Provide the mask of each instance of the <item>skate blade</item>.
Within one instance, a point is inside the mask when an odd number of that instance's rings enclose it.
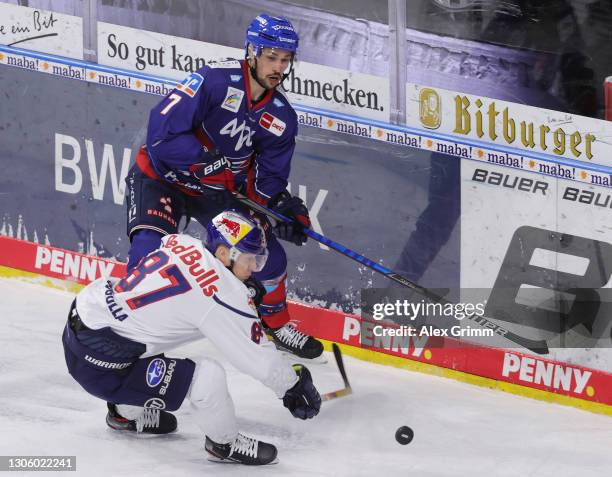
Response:
[[[282,348],[277,348],[289,361],[293,363],[297,363],[305,365],[322,365],[328,363],[328,360],[324,353],[319,356],[319,357],[311,359],[300,357],[290,352],[289,352]]]
[[[171,436],[177,433],[177,429],[170,432],[164,433],[136,432],[138,431],[107,425],[107,429],[111,432],[120,434],[121,435],[130,436],[130,438],[141,439],[155,439],[160,438],[164,436]]]
[[[206,459],[211,462],[222,464],[228,464],[245,465],[233,460],[227,459],[222,459],[215,456],[209,454]],[[271,465],[278,464],[279,461],[277,456],[274,460],[267,464],[261,464],[264,465]],[[257,466],[247,466],[250,467],[259,467]]]

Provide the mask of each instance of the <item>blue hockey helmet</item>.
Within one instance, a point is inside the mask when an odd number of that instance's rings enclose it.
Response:
[[[255,262],[254,270],[259,271],[263,269],[268,257],[267,245],[264,231],[258,224],[246,216],[242,213],[235,210],[227,210],[217,215],[207,224],[205,245],[210,252],[214,254],[219,245],[223,245],[229,249],[232,262],[236,261],[243,255],[247,258],[252,258]]]
[[[260,55],[262,48],[272,48],[283,49],[292,52],[295,56],[298,46],[299,38],[293,26],[290,21],[284,18],[271,16],[262,12],[261,14],[254,18],[246,30],[245,45],[248,54],[248,45],[252,44],[254,48],[256,56]]]

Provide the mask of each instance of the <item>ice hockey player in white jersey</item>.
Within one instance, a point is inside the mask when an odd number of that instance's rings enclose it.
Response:
[[[207,337],[239,371],[249,374],[271,389],[296,418],[307,419],[319,414],[321,400],[307,368],[299,365],[292,366],[267,338],[262,329],[254,301],[243,281],[250,280],[251,273],[262,268],[267,258],[265,235],[261,228],[243,212],[223,211],[208,224],[206,246],[193,237],[177,234],[164,237],[161,247],[147,256],[122,280],[102,278],[90,284],[78,294],[72,305],[62,338],[68,371],[87,392],[106,401],[108,407],[107,424],[117,430],[161,434],[174,431],[177,427],[176,419],[169,411],[177,410],[185,400],[191,404],[195,419],[205,434],[205,447],[210,459],[256,465],[276,462],[277,450],[274,445],[240,434],[223,367],[213,359],[192,360],[167,357],[164,353],[182,344]],[[251,287],[257,291],[258,286],[251,281]]]

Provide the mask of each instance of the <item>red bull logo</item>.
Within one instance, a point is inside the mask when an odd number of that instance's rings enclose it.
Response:
[[[220,214],[215,221],[216,225],[231,245],[235,245],[247,235],[253,228],[249,223],[244,221],[241,217],[231,213],[231,212]]]
[[[221,225],[224,225],[227,230],[233,238],[237,238],[240,234],[241,224],[224,217],[221,222]]]

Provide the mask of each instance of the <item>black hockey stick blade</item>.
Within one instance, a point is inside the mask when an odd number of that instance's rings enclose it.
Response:
[[[348,379],[344,365],[341,351],[339,347],[336,343],[332,343],[332,348],[335,359],[341,376],[345,387],[339,390],[326,393],[321,396],[322,401],[328,401],[337,398],[352,394],[352,389],[349,383]]]
[[[350,386],[345,368],[344,366],[342,354],[339,346],[335,343],[333,343],[332,346],[333,353],[340,373],[344,383],[345,387],[350,388]]]

